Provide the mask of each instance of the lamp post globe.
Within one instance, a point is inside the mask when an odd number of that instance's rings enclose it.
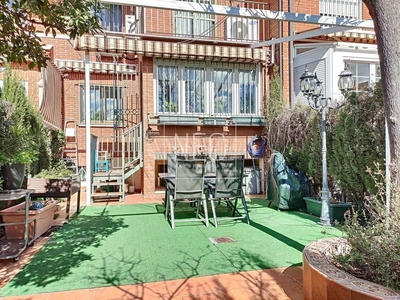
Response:
[[[352,72],[346,68],[339,74],[338,86],[339,90],[343,93],[341,94],[346,94],[349,90],[353,90],[355,86],[355,80],[354,80]]]
[[[308,71],[307,66],[305,72],[301,75],[300,80],[300,88],[302,93],[306,96],[314,94],[316,82],[315,77],[315,75]]]

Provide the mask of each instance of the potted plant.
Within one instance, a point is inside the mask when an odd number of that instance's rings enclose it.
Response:
[[[3,87],[0,91],[0,161],[3,183],[2,188],[7,190],[20,189],[25,175],[25,169],[34,161],[38,159],[40,141],[44,134],[44,127],[42,118],[39,112],[28,99],[25,87],[12,71],[11,66],[7,65],[4,72],[4,82]]]
[[[48,194],[48,197],[61,197],[70,193],[72,177],[71,170],[67,168],[64,161],[59,161],[56,165],[49,167],[51,168],[41,170],[40,172],[33,177],[29,177],[27,187],[35,190],[33,196],[38,193],[43,194]]]

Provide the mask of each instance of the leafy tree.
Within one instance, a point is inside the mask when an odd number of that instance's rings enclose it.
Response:
[[[392,179],[399,188],[400,184],[400,101],[400,87],[399,83],[400,73],[400,61],[399,57],[400,37],[400,27],[399,23],[400,15],[400,0],[362,0],[368,8],[371,16],[374,22],[374,28],[376,33],[381,70],[383,93],[385,104],[385,113],[388,126],[390,150],[391,162],[390,167],[392,174]]]
[[[42,45],[41,39],[38,35],[39,32],[54,36],[59,33],[66,34],[73,39],[78,36],[88,33],[93,33],[101,31],[101,27],[98,17],[99,13],[103,7],[99,1],[95,0],[84,1],[76,0],[52,1],[45,0],[41,1],[33,0],[35,1],[18,0],[14,1],[0,0],[0,53],[3,60],[10,62],[17,62],[21,64],[27,63],[30,68],[39,67],[44,67],[48,58],[44,55]]]

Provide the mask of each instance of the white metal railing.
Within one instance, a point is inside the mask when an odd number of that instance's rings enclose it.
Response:
[[[107,156],[110,161],[110,169],[120,169],[124,171],[124,173],[135,166],[142,163],[142,123],[139,123],[125,131],[122,135],[118,136],[101,136],[97,137],[96,148],[97,153],[100,152],[106,152]]]
[[[180,11],[176,11],[146,7],[147,8],[130,6],[127,10],[123,5],[119,5],[109,4],[109,10],[104,11],[102,17],[102,25],[105,31],[116,33],[117,32],[134,35],[163,36],[171,36],[189,40],[198,39],[216,40],[223,41],[252,42],[270,39],[269,32],[270,21],[237,17],[232,17],[203,13],[195,13]],[[230,0],[178,0],[184,2],[191,2],[200,3],[204,5],[213,4],[218,5],[252,9],[267,10],[271,9],[269,3],[260,1]]]
[[[139,123],[134,126],[123,133],[122,138],[122,150],[124,154],[122,157],[122,164],[124,167],[124,169],[130,169],[142,162],[142,144],[143,140],[142,135],[142,123]]]
[[[361,12],[362,8],[362,4],[361,0],[319,0],[319,7],[320,15],[327,16],[339,17],[350,18],[355,18],[360,19],[362,15]]]

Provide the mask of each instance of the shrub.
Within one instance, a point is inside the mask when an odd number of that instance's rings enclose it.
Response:
[[[43,169],[37,174],[34,176],[37,178],[55,179],[62,178],[68,178],[72,176],[72,170],[68,169],[64,161],[60,160],[59,162],[52,166],[47,169]]]
[[[333,187],[338,187],[339,196],[347,195],[347,200],[352,202],[361,207],[365,196],[374,194],[376,190],[374,183],[366,172],[367,168],[372,168],[376,162],[382,169],[385,155],[384,109],[381,83],[377,83],[375,89],[363,93],[351,95],[344,107],[337,110],[330,110],[327,114],[326,125],[328,176],[328,184],[333,193]],[[291,168],[308,176],[316,193],[320,191],[322,187],[321,115],[307,106],[298,105],[293,109],[286,109],[269,124],[269,133],[270,145],[283,154],[287,162]]]
[[[398,191],[392,191],[392,195],[389,210],[386,205],[384,177],[379,167],[374,177],[380,180],[374,180],[377,190],[377,194],[372,197],[365,198],[364,209],[359,212],[355,212],[351,219],[346,220],[343,228],[347,235],[347,240],[351,248],[350,252],[346,254],[336,256],[335,259],[344,270],[356,276],[391,288],[397,291],[400,291],[400,196]],[[371,174],[371,170],[368,170],[368,174]]]
[[[335,120],[329,134],[329,142],[328,163],[329,173],[345,192],[350,201],[355,202],[360,205],[363,200],[365,195],[374,195],[377,191],[375,183],[371,176],[366,172],[368,168],[372,168],[375,164],[384,170],[385,148],[385,120],[382,87],[379,82],[374,89],[360,94],[351,96],[344,107],[335,114]]]
[[[39,112],[28,99],[26,91],[21,81],[13,71],[11,65],[7,64],[4,71],[4,84],[0,94],[0,164],[11,163],[19,163],[26,164],[28,168],[30,164],[38,159],[39,140],[43,132],[44,127],[42,118]]]

